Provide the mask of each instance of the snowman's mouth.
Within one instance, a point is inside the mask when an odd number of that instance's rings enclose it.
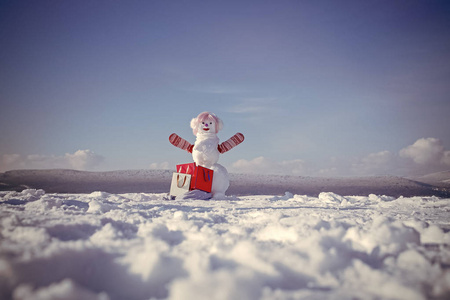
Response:
[[[207,128],[203,128],[204,131],[209,131],[211,129]]]

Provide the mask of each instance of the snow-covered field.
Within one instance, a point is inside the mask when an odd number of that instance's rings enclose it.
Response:
[[[240,196],[218,201],[182,200],[165,200],[166,193],[141,193],[111,194],[104,192],[80,194],[46,193],[42,190],[29,189],[22,192],[0,192],[0,299],[9,299],[280,299],[450,299],[450,199],[430,196],[413,197],[367,196],[341,196],[324,190],[316,197],[287,193],[283,196],[265,195]]]

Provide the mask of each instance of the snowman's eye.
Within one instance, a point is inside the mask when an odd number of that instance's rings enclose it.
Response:
[[[212,125],[212,122],[209,122],[209,125]]]
[[[202,122],[202,124],[205,124],[205,122]]]

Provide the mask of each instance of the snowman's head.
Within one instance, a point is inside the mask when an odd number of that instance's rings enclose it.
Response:
[[[221,119],[220,119],[214,114],[210,112],[201,112],[196,118],[192,119],[190,125],[193,130],[193,133],[196,137],[199,133],[200,135],[209,134],[217,134],[219,130],[223,129],[223,123]]]

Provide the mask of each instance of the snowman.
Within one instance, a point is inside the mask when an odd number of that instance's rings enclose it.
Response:
[[[225,198],[225,193],[229,186],[229,176],[225,167],[217,163],[220,155],[230,150],[244,141],[244,134],[238,133],[226,141],[220,144],[217,134],[223,127],[223,123],[221,119],[217,117],[214,113],[208,112],[203,112],[191,120],[190,125],[196,138],[194,145],[185,140],[174,133],[170,135],[169,139],[170,143],[177,147],[192,153],[193,160],[198,165],[207,168],[212,169],[214,173],[211,191],[212,197],[215,199]]]

